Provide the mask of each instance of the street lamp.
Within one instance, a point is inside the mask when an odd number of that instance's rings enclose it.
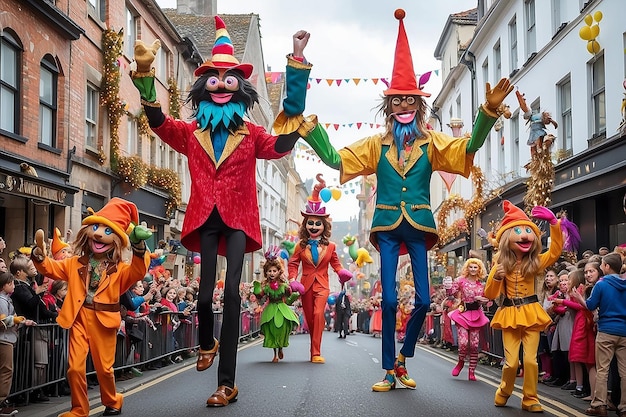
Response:
[[[259,278],[261,273],[259,269],[254,270],[255,278],[258,282],[259,280]]]

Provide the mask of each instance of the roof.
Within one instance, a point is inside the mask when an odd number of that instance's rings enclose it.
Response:
[[[208,59],[212,56],[212,51],[215,41],[215,21],[214,16],[210,16],[189,14],[181,14],[177,13],[176,9],[162,9],[165,15],[177,29],[181,36],[190,38],[198,49],[204,61]],[[223,15],[218,15],[224,20],[234,48],[234,56],[242,63],[253,14],[230,14]]]
[[[463,26],[464,25],[469,25],[476,26],[478,22],[478,8],[474,8],[468,10],[452,14],[450,14],[442,31],[434,52],[435,58],[440,59],[442,54],[442,49],[446,40],[449,36],[449,33],[453,25]]]
[[[281,101],[282,95],[282,90],[284,86],[284,82],[277,83],[267,83],[268,92],[268,96],[272,110],[274,115],[278,115],[280,108]]]

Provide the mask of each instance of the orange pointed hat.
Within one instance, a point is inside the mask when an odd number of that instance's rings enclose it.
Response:
[[[500,243],[500,238],[504,231],[514,227],[522,225],[531,227],[537,236],[540,237],[541,233],[536,224],[529,219],[525,212],[507,200],[503,200],[504,217],[496,234],[496,242]]]
[[[55,227],[54,233],[52,239],[51,248],[51,252],[53,257],[58,253],[65,248],[69,248],[70,246],[69,244],[61,240],[61,231],[57,228]]]
[[[389,88],[382,93],[386,96],[395,95],[415,95],[419,96],[430,97],[431,94],[423,91],[418,87],[414,69],[412,57],[404,25],[403,20],[406,12],[402,9],[397,9],[394,14],[395,18],[399,20],[399,28],[396,46],[392,78]]]
[[[234,48],[224,22],[219,16],[215,16],[216,38],[212,51],[212,57],[206,61],[194,71],[194,76],[199,76],[211,69],[238,70],[242,73],[245,79],[249,78],[253,71],[253,65],[246,63],[240,63],[234,55]]]
[[[82,222],[83,225],[98,224],[103,224],[111,228],[121,239],[125,247],[129,245],[129,241],[128,234],[139,221],[138,212],[136,205],[129,201],[114,196],[99,212],[93,212],[92,208],[87,208],[92,214],[86,217]]]

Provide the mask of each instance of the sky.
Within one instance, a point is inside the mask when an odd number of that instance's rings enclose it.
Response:
[[[305,114],[316,114],[321,124],[331,123],[327,129],[332,145],[337,149],[381,131],[382,118],[375,113],[386,85],[381,82],[374,84],[374,78],[391,78],[399,21],[393,17],[395,9],[402,8],[407,12],[404,22],[412,54],[415,72],[419,74],[434,71],[424,90],[432,94],[430,104],[441,88],[440,68],[442,63],[434,58],[434,52],[449,15],[477,7],[477,0],[439,0],[430,2],[413,0],[319,0],[313,1],[289,0],[217,0],[217,14],[243,14],[254,13],[259,15],[265,66],[274,71],[284,71],[286,62],[285,55],[292,51],[292,35],[302,29],[312,34],[303,55],[313,64]],[[358,204],[355,197],[359,188],[349,183],[343,187],[339,200],[331,199],[326,205],[334,221],[346,221],[358,214]],[[316,157],[296,151],[296,167],[303,181],[321,172],[328,186],[338,186],[338,172],[324,166]],[[176,0],[156,0],[162,8],[176,8]],[[353,81],[356,77],[362,79],[357,86]],[[327,80],[333,80],[330,87]],[[357,123],[364,123],[359,129]]]

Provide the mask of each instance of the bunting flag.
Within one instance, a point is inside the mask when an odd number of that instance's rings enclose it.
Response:
[[[357,86],[361,83],[366,83],[370,82],[377,86],[380,81],[388,89],[390,82],[390,77],[362,78],[356,78],[352,77],[350,78],[341,78],[337,79],[329,78],[309,78],[309,82],[313,85],[325,84],[328,86],[337,86],[346,85],[352,82]],[[265,72],[266,83],[271,84],[281,83],[284,82],[284,72]],[[436,69],[427,72],[423,74],[416,74],[416,78],[420,78],[420,84],[425,84],[433,73],[438,76],[440,71]]]

